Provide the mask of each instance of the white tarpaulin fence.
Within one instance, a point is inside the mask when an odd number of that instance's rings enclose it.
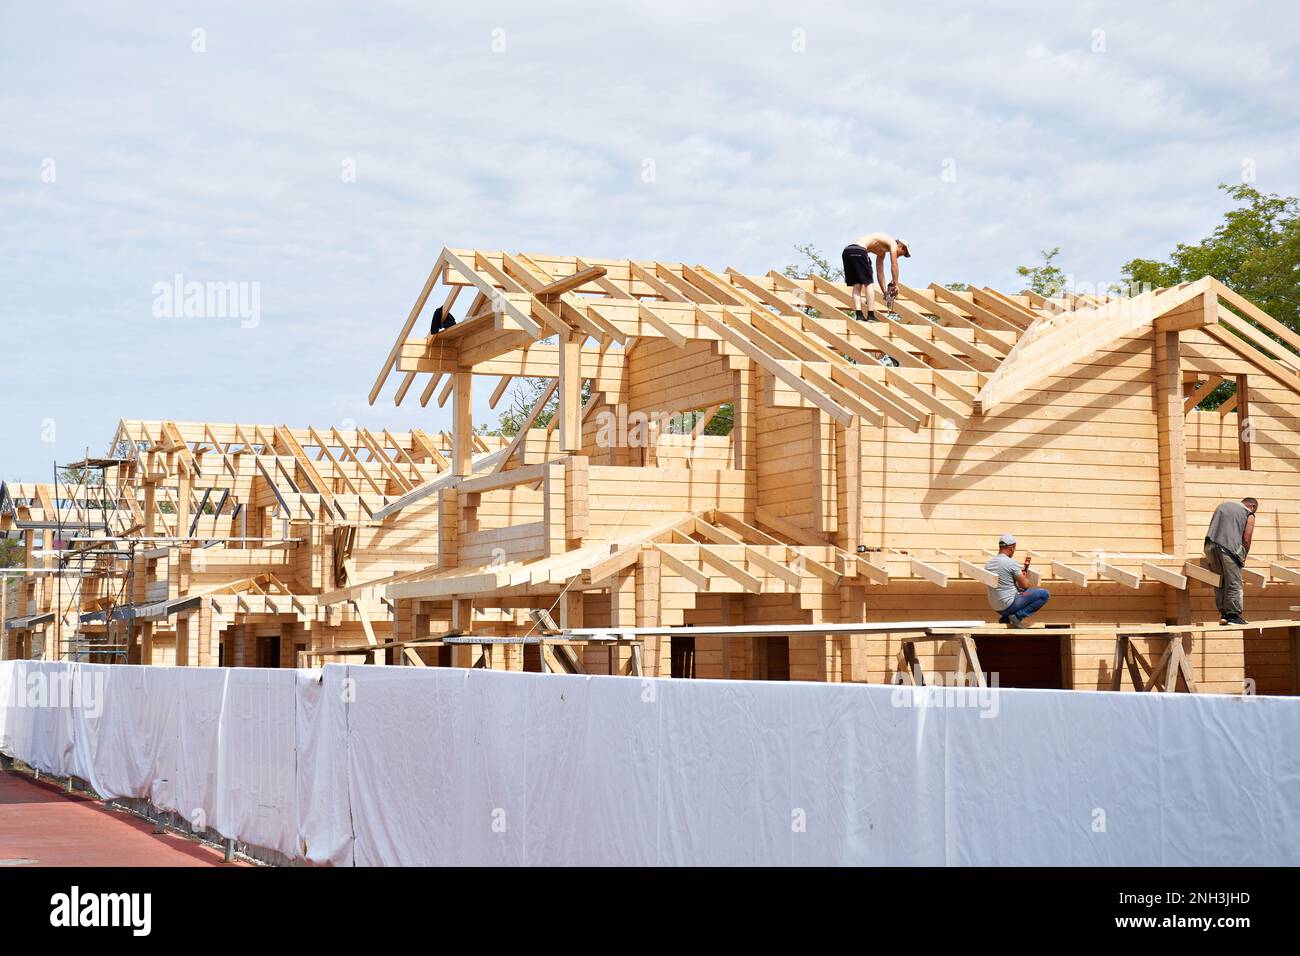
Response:
[[[142,667],[13,661],[0,666],[0,749],[42,771],[85,779],[102,797],[138,797],[241,841],[324,864],[1269,864],[1300,864],[1300,699],[930,688],[539,675],[478,670],[330,665],[319,671]]]

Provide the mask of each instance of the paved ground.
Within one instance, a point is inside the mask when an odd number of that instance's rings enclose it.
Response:
[[[139,866],[180,867],[224,865],[222,851],[188,839],[175,833],[154,834],[152,824],[125,812],[105,810],[101,802],[80,794],[65,794],[59,786],[44,780],[37,782],[28,774],[0,772],[0,866]]]

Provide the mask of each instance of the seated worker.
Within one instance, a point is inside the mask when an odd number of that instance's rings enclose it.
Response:
[[[891,308],[892,298],[896,293],[899,276],[899,257],[910,257],[910,252],[905,242],[877,232],[864,235],[843,249],[842,258],[845,284],[852,288],[855,316],[858,321],[877,321],[874,310],[874,294],[872,256],[876,258],[875,281]],[[890,255],[892,276],[888,288],[884,284],[884,255]],[[865,319],[862,310],[863,289],[866,293],[867,311]]]
[[[1046,604],[1050,596],[1046,589],[1032,587],[1028,573],[1032,558],[1027,556],[1022,566],[1013,560],[1017,544],[1014,534],[1004,533],[999,540],[999,553],[986,563],[985,568],[998,576],[997,587],[987,587],[989,603],[1000,615],[1000,622],[1012,628],[1024,626],[1025,620]]]

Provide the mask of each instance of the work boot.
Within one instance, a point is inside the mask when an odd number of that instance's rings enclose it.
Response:
[[[1244,618],[1239,615],[1230,615],[1227,619],[1227,624],[1237,626],[1244,626],[1249,623]]]
[[[1019,617],[1014,615],[1010,615],[1005,619],[1009,628],[1016,629],[1023,627],[1023,620]]]

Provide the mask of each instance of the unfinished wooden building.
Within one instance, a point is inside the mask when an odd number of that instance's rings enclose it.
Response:
[[[190,665],[295,666],[322,659],[339,659],[333,648],[373,647],[388,637],[392,611],[373,590],[354,595],[347,588],[359,581],[427,567],[437,559],[434,503],[405,510],[401,524],[374,519],[387,505],[449,472],[451,439],[444,433],[324,429],[258,425],[121,421],[104,457],[73,463],[70,477],[53,484],[0,484],[0,531],[23,540],[25,575],[6,581],[3,617],[6,656]],[[490,436],[474,438],[473,458],[486,463],[503,442]]]
[[[647,673],[711,677],[881,681],[893,679],[898,645],[891,637],[650,634],[652,628],[783,625],[948,618],[991,620],[982,567],[1003,530],[1013,530],[1032,553],[1053,599],[1040,616],[1049,625],[1215,622],[1213,575],[1201,563],[1201,544],[1209,514],[1222,499],[1254,495],[1263,501],[1249,574],[1248,607],[1259,619],[1290,619],[1300,596],[1300,415],[1300,337],[1213,279],[1127,298],[1008,296],[989,289],[903,288],[892,315],[872,325],[851,321],[849,290],[828,281],[669,264],[444,249],[374,383],[372,403],[395,372],[399,404],[419,384],[453,391],[453,480],[439,486],[439,565],[384,586],[397,611],[396,639],[416,642],[447,632],[536,633],[533,622],[479,624],[484,609],[551,608],[560,628],[641,628]],[[1202,690],[1296,692],[1298,655],[1294,628],[1218,632],[1185,639]],[[559,400],[553,428],[528,430],[486,474],[470,474],[471,403],[476,378],[499,391],[511,376],[547,378]],[[1071,634],[1056,641],[985,640],[985,663],[1027,685],[1106,688],[1114,671],[1114,639]],[[527,667],[519,647],[457,648],[457,663]],[[435,302],[450,309],[460,295],[468,319],[429,337],[424,326]],[[587,667],[626,673],[630,650],[589,647]],[[1232,399],[1207,412],[1197,406],[1224,381],[1236,386]],[[731,419],[728,434],[708,435],[704,423],[721,411]],[[953,650],[936,644],[932,666]]]
[[[124,421],[99,469],[115,503],[97,530],[75,493],[11,486],[0,496],[0,530],[26,535],[30,568],[45,546],[65,570],[100,562],[76,597],[77,651],[117,630],[126,660],[251,666],[340,660],[703,677],[882,682],[898,677],[898,635],[815,631],[817,625],[928,620],[992,620],[983,565],[1002,531],[1014,531],[1053,598],[1038,616],[1046,627],[1211,623],[1215,577],[1200,561],[1208,515],[1221,500],[1252,495],[1263,501],[1248,571],[1247,610],[1252,620],[1289,621],[1300,602],[1300,337],[1213,279],[1128,297],[1005,295],[989,289],[902,288],[893,312],[875,324],[852,322],[849,290],[828,281],[673,264],[443,249],[379,372],[369,399],[451,403],[450,435]],[[1287,626],[1189,631],[1182,643],[1200,691],[1297,693],[1300,634]],[[1009,685],[1107,689],[1120,669],[1114,636],[1072,631],[1048,640],[979,636],[982,665]],[[31,639],[68,620],[68,582],[29,576],[9,590],[7,654],[31,654]],[[471,411],[477,387],[498,399],[520,378],[546,381],[522,431],[510,440],[482,435]],[[929,669],[950,668],[958,642],[938,640],[917,648]],[[1160,642],[1136,639],[1127,663],[1154,673]],[[101,541],[102,558],[68,557],[91,544],[50,544],[55,535]],[[457,324],[428,335],[435,305],[462,315]],[[58,509],[78,513],[85,535],[68,536]],[[556,643],[535,643],[554,619]]]

